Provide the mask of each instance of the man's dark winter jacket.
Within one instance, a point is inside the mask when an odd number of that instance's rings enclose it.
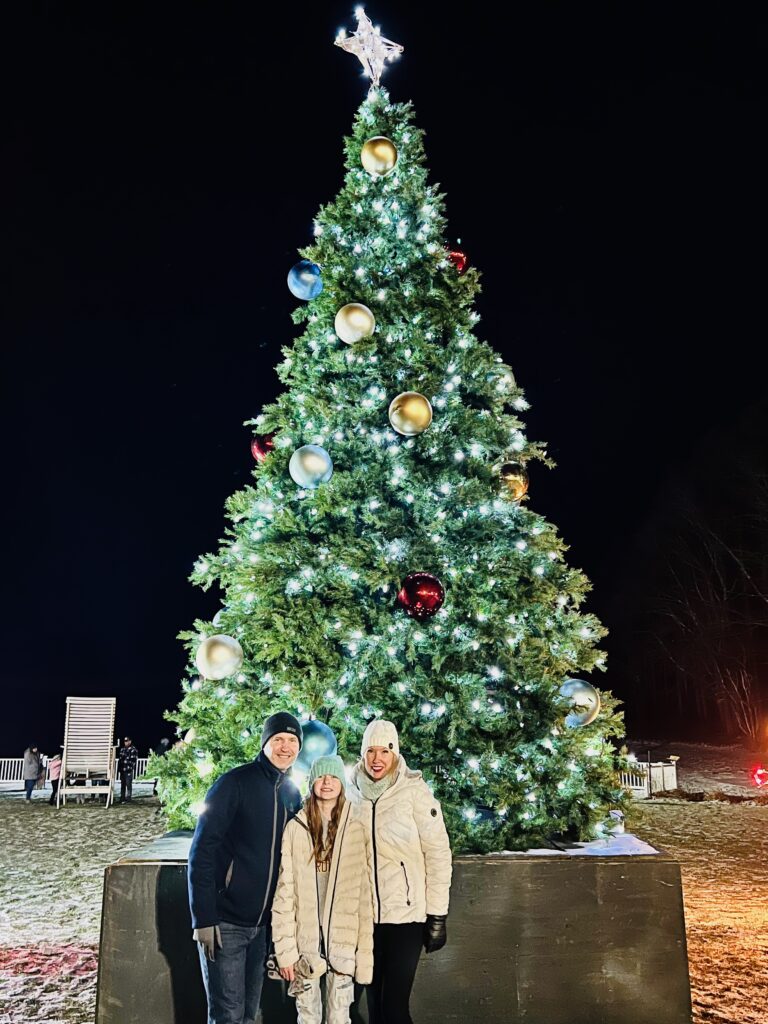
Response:
[[[122,746],[118,752],[118,773],[121,775],[135,773],[138,757],[138,750],[133,744],[129,747]]]
[[[206,808],[199,818],[190,851],[188,870],[189,896],[193,928],[209,927],[224,921],[239,925],[254,926],[268,923],[278,875],[282,833],[288,818],[302,806],[299,792],[287,776],[276,768],[262,751],[255,761],[232,770],[219,778],[209,790],[205,800]]]

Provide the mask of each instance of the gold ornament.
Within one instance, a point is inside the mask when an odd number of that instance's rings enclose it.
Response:
[[[369,337],[374,333],[375,325],[375,317],[369,308],[361,303],[348,303],[339,309],[335,318],[335,331],[340,340],[347,344],[352,344]]]
[[[216,634],[203,640],[196,653],[195,661],[198,670],[204,678],[211,680],[221,680],[233,674],[241,667],[243,660],[243,651],[238,641],[231,637],[224,634]]]
[[[528,473],[525,465],[512,459],[503,461],[499,470],[499,475],[505,490],[514,501],[520,501],[528,491],[529,483]]]
[[[389,407],[389,419],[392,426],[398,433],[410,437],[421,433],[428,428],[432,420],[432,406],[425,396],[417,392],[410,391],[402,393],[392,400]]]
[[[361,161],[364,168],[367,172],[376,177],[384,177],[394,169],[398,159],[398,152],[396,146],[386,137],[380,136],[369,139],[364,145],[361,152]]]

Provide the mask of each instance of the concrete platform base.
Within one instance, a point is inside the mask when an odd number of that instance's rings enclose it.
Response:
[[[631,857],[513,856],[457,857],[448,923],[449,943],[441,952],[422,958],[412,999],[412,1015],[419,1024],[689,1024],[691,1009],[681,883],[678,863],[664,854]],[[106,868],[96,1024],[206,1024],[206,1007],[187,904],[185,871],[190,838],[164,838]],[[264,1024],[295,1022],[294,1006],[280,983],[266,982],[263,1003]],[[364,997],[353,1019],[366,1021]]]

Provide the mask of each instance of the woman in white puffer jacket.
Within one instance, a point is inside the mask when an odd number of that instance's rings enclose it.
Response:
[[[311,765],[308,796],[298,814],[288,822],[283,834],[279,879],[272,907],[272,934],[280,975],[292,984],[288,994],[296,995],[299,1024],[321,1024],[323,1017],[320,977],[326,975],[326,1024],[348,1024],[355,981],[364,985],[371,982],[373,966],[373,935],[370,848],[363,823],[351,814],[352,807],[344,798],[345,775],[343,762],[336,755],[317,758]]]
[[[372,853],[372,885],[374,896],[374,960],[373,981],[368,990],[369,1024],[412,1024],[408,1003],[422,947],[429,953],[442,948],[446,940],[446,925],[452,869],[452,856],[440,806],[419,772],[409,770],[399,751],[399,740],[395,724],[382,719],[369,722],[362,741],[361,760],[356,766],[346,794],[370,830]]]

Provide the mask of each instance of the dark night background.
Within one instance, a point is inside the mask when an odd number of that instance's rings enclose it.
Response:
[[[119,733],[130,732],[141,750],[171,731],[161,714],[177,702],[185,657],[175,634],[219,605],[186,581],[195,556],[214,547],[223,530],[223,500],[250,478],[249,431],[240,424],[276,394],[278,350],[295,335],[285,275],[309,236],[314,213],[342,184],[342,139],[366,90],[355,59],[331,45],[338,27],[354,28],[353,7],[340,3],[143,5],[29,3],[23,23],[3,16],[5,313],[9,314],[2,396],[4,472],[0,755],[17,757],[32,739],[49,752],[61,742],[67,694],[117,694]],[[426,138],[431,177],[447,192],[449,225],[483,273],[479,332],[511,363],[530,400],[529,435],[547,440],[558,469],[533,468],[531,506],[555,522],[595,586],[589,605],[610,628],[608,685],[626,701],[630,734],[718,737],[717,724],[653,705],[643,678],[644,617],[656,598],[653,567],[667,558],[663,517],[680,482],[689,481],[702,506],[727,508],[732,453],[747,450],[764,470],[768,448],[765,377],[765,28],[736,5],[471,5],[397,3],[369,5],[369,14],[406,52],[384,79],[394,99],[413,99]]]

